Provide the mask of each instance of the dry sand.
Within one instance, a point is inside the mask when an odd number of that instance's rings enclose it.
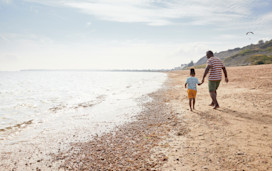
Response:
[[[215,110],[208,106],[210,99],[207,86],[207,80],[198,90],[196,110],[192,112],[189,111],[187,95],[184,86],[184,81],[188,75],[188,71],[182,71],[170,72],[168,81],[165,83],[166,87],[150,95],[155,100],[144,105],[145,111],[138,116],[136,121],[118,128],[116,131],[105,135],[87,143],[82,143],[74,144],[71,149],[56,156],[56,160],[63,160],[63,164],[61,168],[76,170],[272,170],[272,76],[272,65],[263,65],[261,66],[233,67],[228,68],[229,77],[230,83],[226,83],[222,82],[218,92],[218,99],[221,107]],[[201,69],[196,71],[200,79],[205,70]]]
[[[184,88],[184,82],[188,76],[189,71],[180,71],[169,73],[172,89],[167,96],[170,96],[170,103],[174,112],[179,113],[177,117],[179,123],[160,144],[168,144],[165,147],[159,146],[154,149],[154,153],[162,153],[169,158],[160,169],[163,170],[272,170],[272,65],[260,65],[256,66],[232,67],[227,68],[229,75],[229,83],[221,82],[218,92],[219,109],[215,110],[207,104],[211,103],[208,91],[207,81],[198,88],[196,106],[196,110],[190,113],[186,91]],[[196,71],[197,77],[201,80],[204,70],[200,69]],[[184,108],[187,111],[183,112]]]

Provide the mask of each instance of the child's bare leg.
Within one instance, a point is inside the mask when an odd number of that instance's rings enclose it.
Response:
[[[195,109],[195,98],[193,98],[193,109]]]
[[[190,109],[192,112],[192,104],[191,106],[192,99],[190,97],[189,102]]]

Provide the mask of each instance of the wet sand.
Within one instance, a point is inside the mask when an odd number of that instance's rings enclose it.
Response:
[[[143,104],[143,112],[133,118],[134,122],[130,122],[118,127],[113,131],[101,136],[97,136],[87,142],[72,143],[69,148],[63,149],[53,154],[47,155],[48,160],[47,165],[41,165],[37,166],[38,159],[33,158],[32,161],[37,161],[31,166],[25,166],[30,170],[36,169],[47,170],[133,170],[272,170],[272,164],[272,65],[261,65],[259,66],[233,67],[227,68],[230,82],[227,84],[222,82],[218,91],[218,98],[220,105],[220,109],[214,110],[208,106],[210,102],[207,85],[207,81],[202,85],[198,89],[196,105],[196,110],[192,112],[189,111],[188,101],[184,83],[188,75],[189,71],[177,71],[168,73],[168,79],[163,88],[149,95],[154,100]],[[196,70],[197,77],[201,80],[204,69]],[[17,166],[14,170],[21,170]],[[8,165],[4,165],[10,169]]]
[[[135,121],[126,124],[116,128],[115,130],[102,136],[96,136],[93,140],[88,142],[71,144],[71,148],[67,151],[65,151],[53,156],[54,162],[58,162],[62,163],[59,168],[65,170],[65,169],[72,170],[149,170],[152,168],[160,168],[168,158],[162,153],[152,155],[152,149],[157,146],[159,142],[163,140],[163,138],[167,136],[172,127],[171,125],[176,123],[174,121],[175,115],[171,111],[169,101],[165,95],[169,91],[168,87],[164,87],[156,92],[148,95],[154,99],[150,102],[143,104],[143,112],[134,117]]]

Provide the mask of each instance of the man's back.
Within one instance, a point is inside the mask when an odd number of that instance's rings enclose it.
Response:
[[[224,66],[221,60],[217,57],[210,57],[207,61],[207,65],[211,66],[210,73],[208,79],[208,80],[213,81],[218,81],[222,79],[222,69]]]

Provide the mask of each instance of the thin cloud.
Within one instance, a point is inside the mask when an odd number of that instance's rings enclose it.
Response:
[[[3,54],[5,55],[0,55],[0,58],[1,62],[11,62],[17,60],[18,57],[16,55],[12,54]]]
[[[102,20],[121,22],[136,22],[145,23],[149,25],[158,26],[174,24],[203,25],[218,23],[223,24],[223,25],[228,22],[238,22],[244,18],[248,17],[252,13],[251,9],[257,1],[251,0],[227,0],[223,1],[205,0],[207,1],[199,0],[187,0],[181,1],[173,0],[165,1],[143,0],[134,0],[130,1],[120,0],[102,0],[98,1],[92,0],[77,1],[73,0],[62,1],[42,0],[27,0],[30,1],[55,6],[64,6],[77,9],[86,14],[92,15]],[[187,21],[189,17],[190,21]]]
[[[10,40],[3,35],[0,35],[0,39],[1,39],[5,41],[9,41]]]
[[[13,1],[11,0],[1,0],[0,2],[7,3],[5,4],[9,4]]]
[[[272,12],[270,13],[268,13],[260,17],[259,22],[260,20],[260,24],[271,24],[272,22]]]

